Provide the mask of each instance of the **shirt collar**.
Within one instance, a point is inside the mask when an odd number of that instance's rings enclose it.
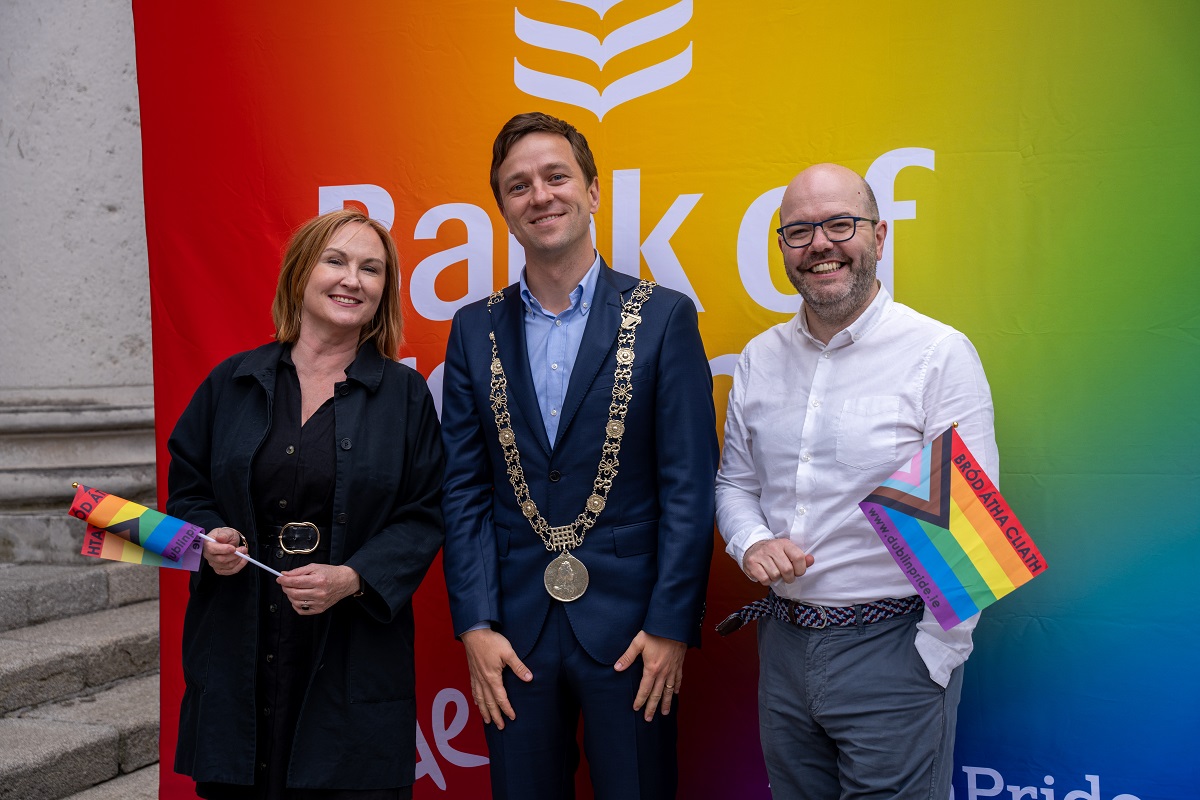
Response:
[[[797,331],[823,349],[828,347],[843,346],[861,340],[881,322],[894,301],[886,288],[880,283],[879,289],[875,297],[864,312],[846,328],[833,336],[828,345],[821,342],[810,332],[802,305],[795,318]]]
[[[354,359],[345,369],[347,380],[354,380],[362,384],[372,391],[377,390],[382,378],[385,360],[379,352],[374,340],[369,338],[359,346]],[[295,370],[295,365],[292,356],[293,343],[284,345],[279,359],[280,363],[286,364]]]
[[[526,269],[522,267],[519,284],[521,297],[527,309],[540,314],[550,317],[560,316],[577,311],[586,317],[591,307],[599,274],[600,258],[596,253],[594,260],[588,271],[570,294],[570,306],[558,315],[551,314],[545,310],[537,299],[529,290],[526,278]]]

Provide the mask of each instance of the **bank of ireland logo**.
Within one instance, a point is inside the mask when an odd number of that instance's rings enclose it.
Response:
[[[519,57],[514,59],[514,81],[517,88],[535,97],[565,103],[589,110],[601,121],[606,113],[619,105],[667,87],[679,81],[689,74],[692,64],[692,42],[683,51],[663,61],[617,78],[600,87],[567,75],[552,74],[528,68],[522,64]],[[615,57],[680,30],[691,20],[693,0],[681,0],[675,4],[619,27],[601,39],[585,31],[530,18],[515,9],[515,34],[524,44],[537,48],[576,55],[592,61],[603,72],[606,64]],[[623,0],[560,0],[592,9],[601,19]]]

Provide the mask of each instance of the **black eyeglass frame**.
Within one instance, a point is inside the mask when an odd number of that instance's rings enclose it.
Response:
[[[849,215],[838,215],[819,222],[799,221],[787,224],[775,229],[777,233],[786,246],[793,249],[802,249],[810,246],[815,239],[816,229],[821,229],[827,240],[832,243],[838,243],[850,240],[856,235],[858,222],[868,222],[876,226],[880,220]],[[787,229],[803,225],[813,226],[812,237],[806,244],[794,245],[789,242],[785,233]],[[842,238],[835,238],[825,229],[824,225],[839,220],[852,220],[854,224],[848,235]]]

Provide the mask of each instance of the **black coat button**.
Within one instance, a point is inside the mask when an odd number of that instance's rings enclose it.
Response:
[[[340,524],[343,524],[347,522],[348,517],[346,513],[340,513],[336,516],[335,521]]]
[[[350,391],[350,388],[348,384],[342,384],[338,390],[338,394],[342,396],[348,395]]]
[[[342,450],[347,450],[351,449],[352,445],[350,438],[343,438],[339,444]]]
[[[557,482],[561,479],[561,475],[560,471],[556,470],[552,470],[549,474],[549,480],[552,482]]]

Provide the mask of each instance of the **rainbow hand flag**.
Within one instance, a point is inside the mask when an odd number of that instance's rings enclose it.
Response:
[[[86,521],[88,525],[115,535],[137,547],[172,562],[179,562],[183,556],[191,551],[191,545],[197,541],[203,529],[179,519],[99,490],[79,485],[69,514]],[[144,560],[133,563],[150,563]]]
[[[980,467],[952,426],[931,442],[859,504],[889,552],[946,631],[1045,571],[1045,559],[1000,493]]]
[[[122,562],[140,564],[151,566],[196,571],[200,569],[203,541],[198,537],[193,540],[178,561],[173,561],[136,545],[116,534],[88,524],[81,553],[82,555]]]

